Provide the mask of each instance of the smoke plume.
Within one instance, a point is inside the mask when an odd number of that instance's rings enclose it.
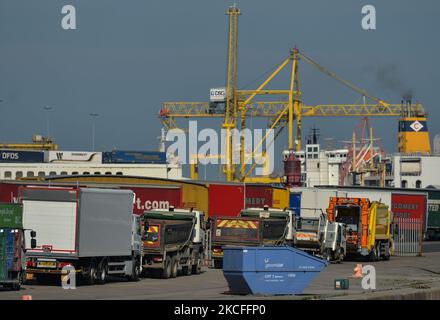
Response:
[[[413,96],[413,90],[404,82],[397,65],[393,64],[388,64],[390,65],[385,65],[377,67],[376,72],[376,79],[378,83],[382,88],[400,96],[403,100],[412,100]]]

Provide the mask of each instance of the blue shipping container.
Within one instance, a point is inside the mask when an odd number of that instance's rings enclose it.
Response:
[[[295,216],[299,217],[300,216],[301,202],[301,193],[292,193],[294,192],[290,193],[290,208],[294,211],[295,215]]]
[[[36,151],[25,151],[5,150],[0,150],[0,162],[7,163],[40,163],[44,162],[44,152]]]
[[[166,164],[166,152],[142,151],[117,151],[107,152],[103,152],[103,163],[115,163],[128,164],[132,163],[137,164]]]

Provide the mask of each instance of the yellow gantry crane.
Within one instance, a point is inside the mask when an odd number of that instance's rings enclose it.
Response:
[[[237,56],[238,34],[238,18],[241,13],[238,7],[234,5],[228,9],[229,23],[228,59],[225,106],[223,111],[213,110],[209,102],[164,102],[159,116],[166,130],[178,127],[177,119],[202,118],[223,118],[222,128],[226,130],[226,149],[224,170],[226,181],[257,182],[258,178],[250,178],[250,174],[257,164],[248,165],[249,160],[267,139],[268,134],[255,146],[254,151],[249,154],[245,153],[244,129],[246,128],[246,117],[261,117],[269,119],[269,129],[281,129],[288,126],[288,140],[289,150],[301,151],[301,130],[303,117],[365,117],[378,116],[399,117],[399,140],[398,151],[402,153],[430,153],[429,135],[426,128],[426,112],[421,104],[390,104],[372,95],[322,66],[295,48],[290,50],[288,57],[254,90],[241,90],[237,88]],[[299,61],[304,61],[351,89],[360,94],[364,101],[360,104],[324,104],[311,106],[304,104],[301,98],[299,75]],[[284,69],[290,65],[290,84],[288,89],[277,90],[267,89],[268,84]],[[232,130],[237,128],[239,123],[241,131],[240,144],[240,166],[233,163]],[[257,96],[276,95],[284,97],[276,101],[253,101]],[[423,137],[420,129],[410,133],[411,122],[418,122],[417,128],[425,128]],[[266,177],[260,177],[260,182],[280,181]],[[296,139],[294,139],[294,128],[296,122]],[[372,102],[367,103],[366,99]]]

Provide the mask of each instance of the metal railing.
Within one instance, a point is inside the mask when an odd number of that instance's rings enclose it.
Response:
[[[393,229],[394,251],[394,255],[399,256],[418,256],[422,255],[422,245],[424,224],[422,219],[418,218],[405,218],[399,217],[393,219]]]

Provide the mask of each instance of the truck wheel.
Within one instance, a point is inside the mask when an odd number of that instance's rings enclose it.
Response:
[[[133,275],[129,276],[129,280],[135,282],[140,280],[140,276],[141,272],[140,269],[140,265],[138,261],[134,259],[133,264],[132,270],[132,274]]]
[[[373,262],[378,260],[377,257],[377,246],[374,246],[371,250],[370,254],[369,255],[369,260]]]
[[[87,283],[90,285],[94,285],[96,280],[96,275],[97,275],[95,262],[93,262],[90,264],[89,271],[87,277]]]
[[[182,273],[184,276],[188,276],[191,275],[192,271],[191,267],[189,266],[185,266],[183,267],[182,268]]]
[[[106,260],[102,260],[98,268],[97,273],[97,283],[99,284],[103,284],[106,282],[107,278],[107,265],[105,261]]]
[[[171,278],[175,278],[177,277],[178,269],[178,260],[176,256],[173,256],[171,260],[171,272],[170,276]]]
[[[171,260],[169,256],[167,256],[166,259],[164,269],[163,267],[161,277],[164,279],[168,279],[170,277],[171,273]]]
[[[386,243],[384,250],[385,248],[385,254],[384,252],[383,259],[386,260],[390,260],[391,253],[390,252],[390,247],[389,243]]]
[[[192,266],[192,273],[195,274],[200,274],[201,272],[201,260],[199,259],[197,259],[197,263]]]

